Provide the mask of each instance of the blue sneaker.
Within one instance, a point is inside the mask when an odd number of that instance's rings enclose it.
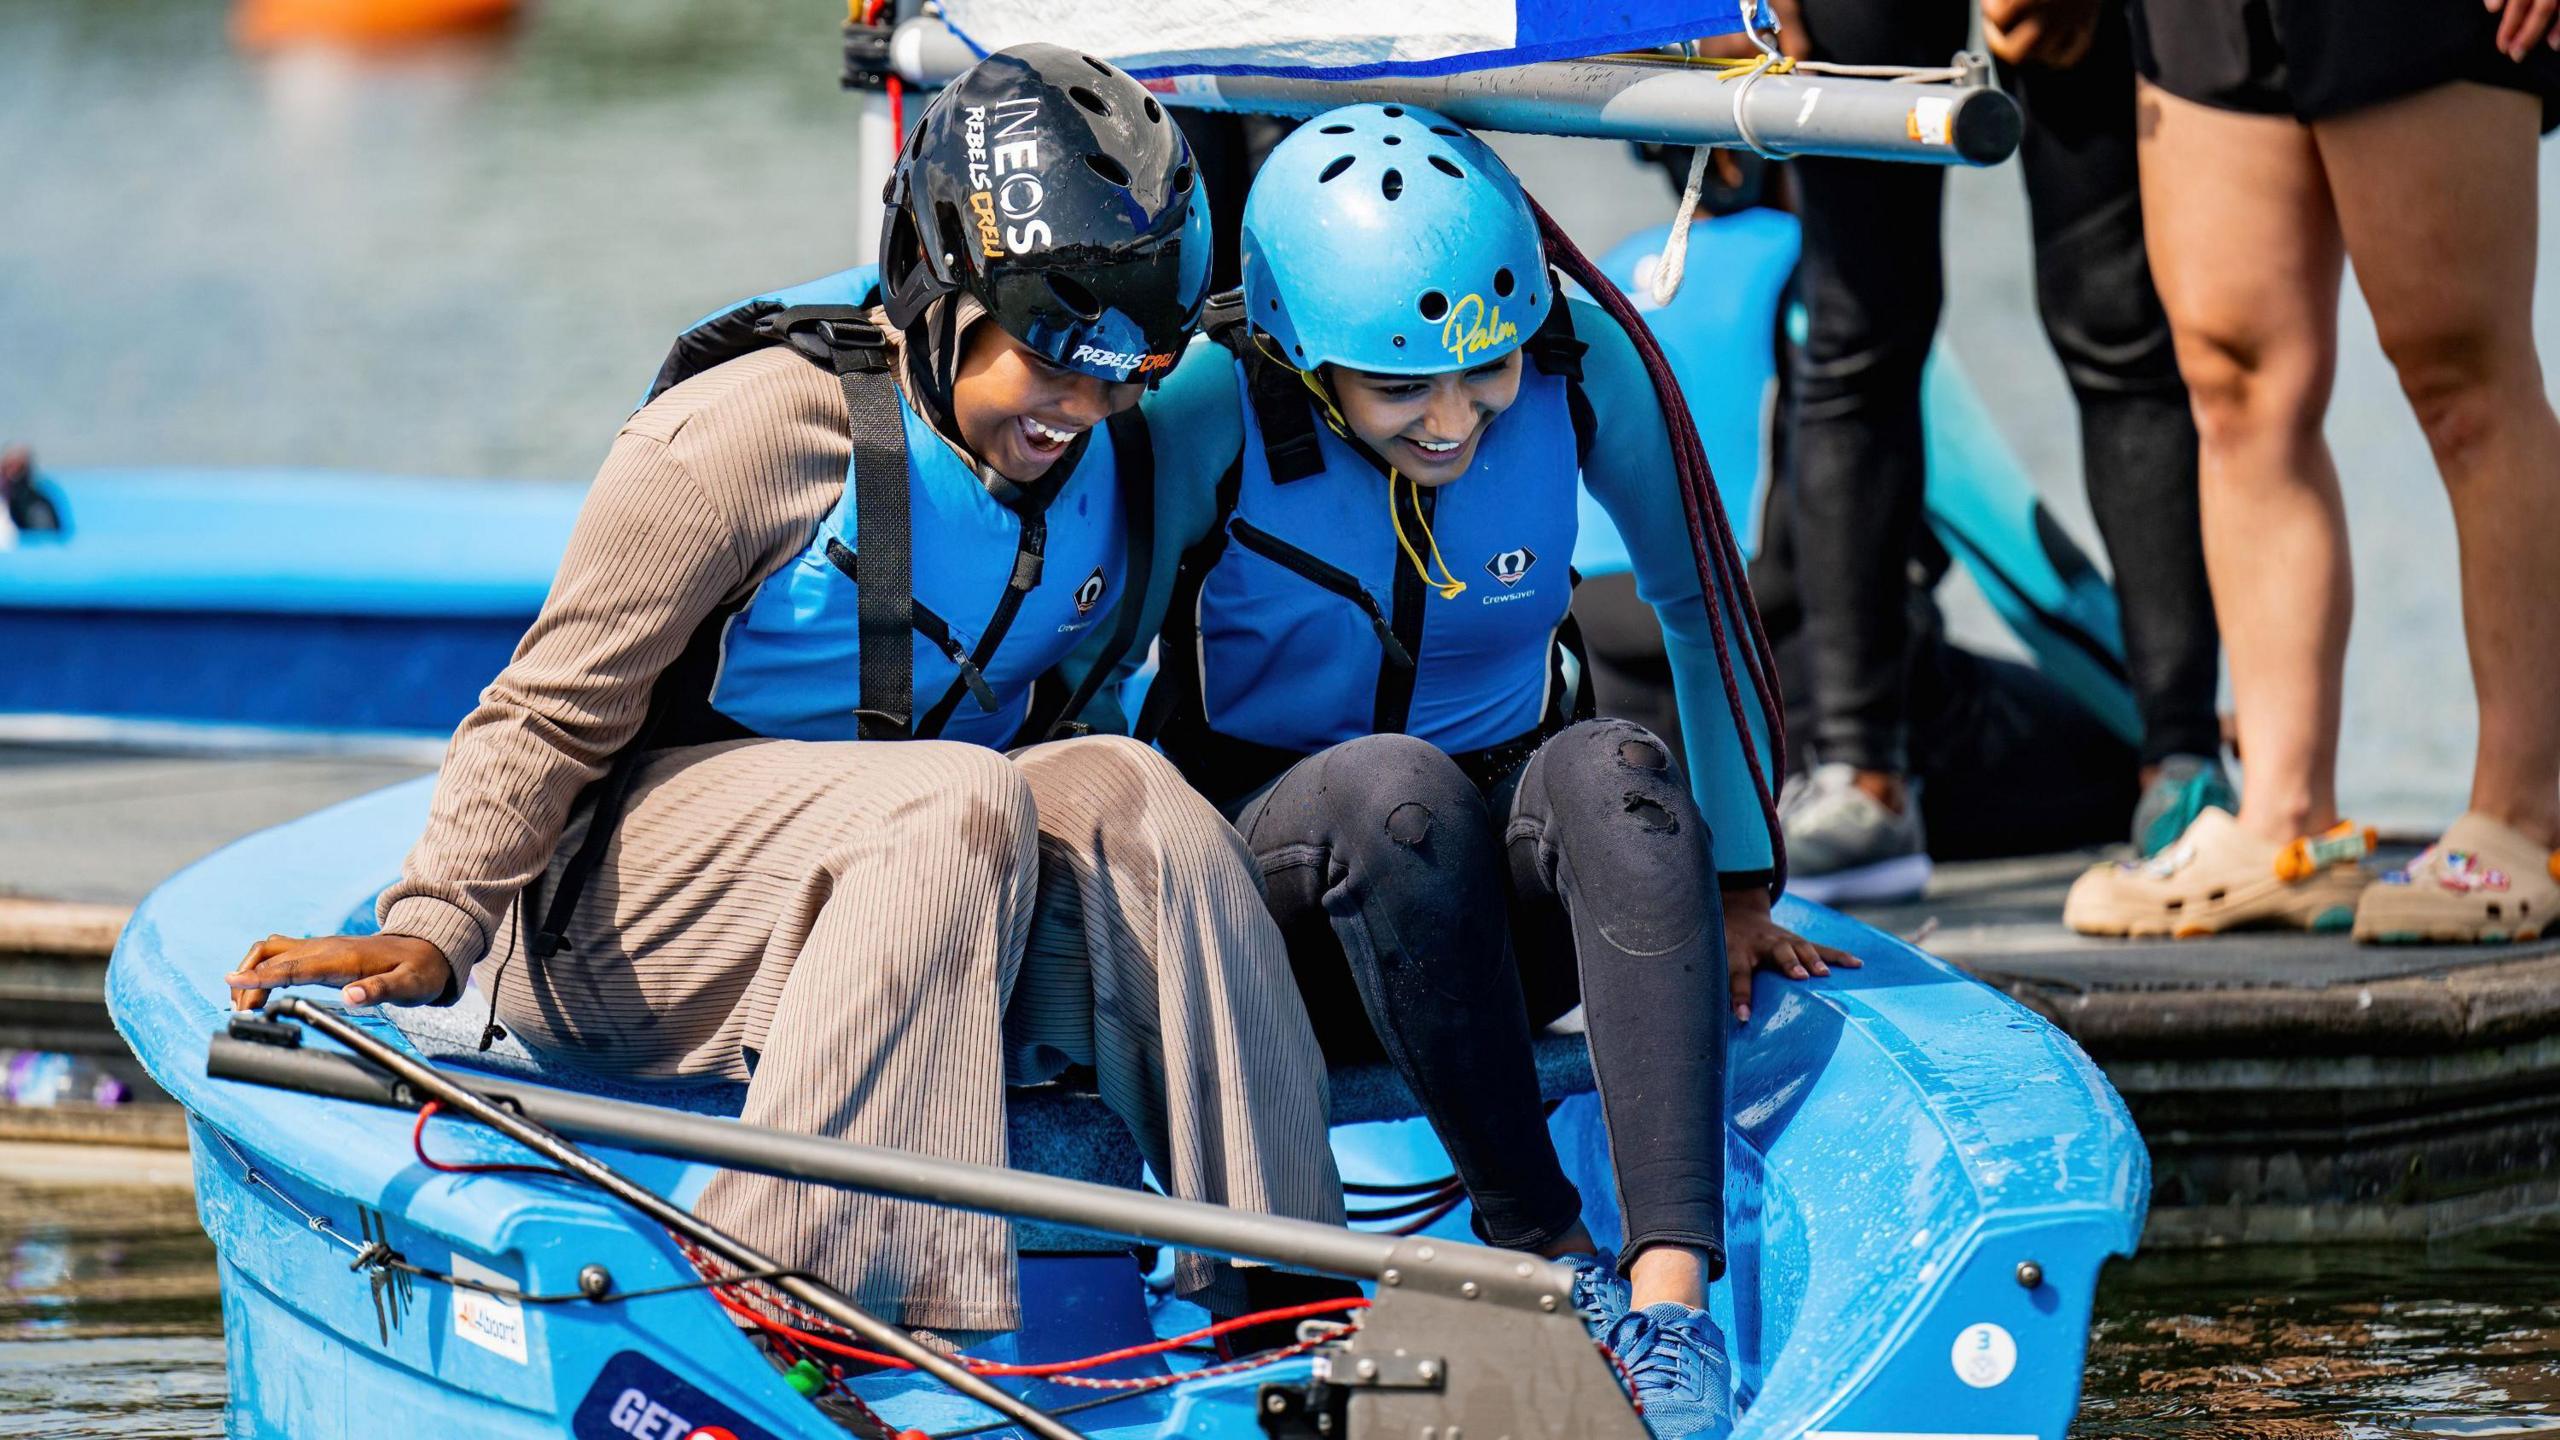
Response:
[[[1609,1329],[1631,1309],[1631,1288],[1629,1282],[1619,1274],[1611,1257],[1594,1254],[1571,1254],[1559,1258],[1575,1268],[1571,1299],[1574,1310],[1584,1321],[1595,1339],[1604,1339]]]
[[[1622,1315],[1603,1339],[1624,1370],[1645,1423],[1656,1440],[1724,1440],[1734,1424],[1729,1363],[1724,1336],[1705,1311],[1666,1302]]]

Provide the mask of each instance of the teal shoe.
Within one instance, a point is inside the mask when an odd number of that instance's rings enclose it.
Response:
[[[1725,1339],[1706,1311],[1666,1302],[1622,1315],[1603,1340],[1625,1372],[1644,1420],[1655,1440],[1725,1440],[1734,1426],[1729,1363]]]
[[[2141,857],[2150,858],[2173,845],[2208,807],[2237,813],[2239,800],[2219,759],[2181,753],[2162,760],[2155,778],[2142,794],[2132,818],[2132,837]]]

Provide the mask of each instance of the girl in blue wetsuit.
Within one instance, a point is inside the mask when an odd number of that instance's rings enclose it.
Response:
[[[1628,1364],[1657,1434],[1719,1434],[1729,1420],[1722,1338],[1699,1307],[1722,1258],[1724,998],[1746,1019],[1750,972],[1763,965],[1800,977],[1850,960],[1797,939],[1768,919],[1775,860],[1747,737],[1720,688],[1717,643],[1660,404],[1634,343],[1599,308],[1559,295],[1530,205],[1497,156],[1457,126],[1414,107],[1352,106],[1312,121],[1272,152],[1247,201],[1242,302],[1144,407],[1175,527],[1187,540],[1141,728],[1234,820],[1258,859],[1320,1037],[1335,1060],[1383,1055],[1404,1075],[1452,1156],[1488,1243],[1581,1259],[1585,1316]],[[1659,611],[1673,660],[1696,788],[1654,735],[1629,722],[1586,719],[1563,661],[1579,469],[1628,539],[1641,594]],[[1582,1003],[1627,1222],[1623,1266],[1598,1256],[1544,1125],[1531,1029]],[[1746,597],[1718,584],[1726,634],[1738,643]]]

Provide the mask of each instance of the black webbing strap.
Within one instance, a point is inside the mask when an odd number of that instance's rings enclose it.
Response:
[[[1081,456],[1080,449],[1060,459],[1044,482],[1022,492],[1009,506],[1016,512],[1018,528],[1017,546],[1007,584],[973,651],[954,658],[961,672],[936,703],[912,727],[915,738],[939,738],[964,693],[975,695],[984,711],[994,712],[999,700],[982,679],[1007,635],[1027,595],[1041,584],[1045,569],[1046,509],[1063,484],[1057,470],[1071,468]],[[972,673],[981,677],[976,688],[967,684]]]
[[[1115,413],[1107,423],[1123,512],[1126,553],[1123,582],[1113,625],[1103,650],[1040,739],[1088,733],[1078,718],[1131,650],[1143,622],[1143,612],[1152,575],[1156,520],[1153,452],[1150,432],[1137,410]]]
[[[908,462],[901,400],[892,371],[894,357],[887,335],[862,307],[812,305],[780,310],[759,319],[756,329],[829,366],[838,377],[848,406],[848,429],[852,445],[855,536],[863,572],[856,589],[860,676],[857,714],[861,739],[905,739],[911,732],[913,668],[909,637],[912,626],[912,544]]]
[[[841,346],[834,349],[835,368],[848,404],[854,459],[855,529],[862,574],[856,593],[859,654],[859,735],[866,740],[907,739],[913,703],[913,664],[909,638],[913,626],[912,547],[908,462],[899,397],[884,354]]]
[[[1240,291],[1210,297],[1203,314],[1202,332],[1231,353],[1244,368],[1249,402],[1260,430],[1268,468],[1275,483],[1286,484],[1318,474],[1326,467],[1311,399],[1296,371],[1275,361],[1260,349],[1242,306]]]

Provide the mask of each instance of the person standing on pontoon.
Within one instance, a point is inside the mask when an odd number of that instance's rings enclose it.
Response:
[[[1797,284],[1808,322],[1791,377],[1794,534],[1813,707],[1812,770],[1792,784],[1785,824],[1798,894],[1825,901],[1890,900],[1916,896],[1931,873],[1920,807],[1912,793],[1910,573],[1924,538],[1923,372],[1939,326],[1943,290],[1942,167],[1808,156],[1790,161],[1804,238]],[[2086,484],[2119,597],[2127,676],[2141,721],[2141,791],[2131,836],[2145,855],[2167,845],[2203,807],[2230,802],[2216,701],[2219,648],[2197,517],[2194,431],[2166,320],[2150,275],[2135,157],[2133,66],[2121,0],[1982,0],[1988,42],[2026,116],[2019,156],[2032,224],[2038,309],[2075,398]],[[1964,0],[1780,0],[1789,51],[1844,63],[1939,66],[1966,44],[1974,8]]]
[[[684,334],[595,480],[540,618],[451,742],[427,831],[380,902],[380,935],[262,941],[228,980],[248,1005],[281,984],[335,983],[349,1005],[451,1003],[476,976],[499,1021],[538,1053],[578,1068],[640,1079],[746,1081],[746,1121],[992,1166],[1006,1163],[1005,1086],[1086,1064],[1169,1190],[1199,1200],[1339,1224],[1323,1061],[1238,837],[1160,756],[1122,736],[1042,740],[1059,708],[1039,686],[1074,645],[1116,626],[1148,461],[1131,406],[1178,359],[1208,290],[1209,227],[1187,143],[1155,99],[1122,71],[1058,46],[1025,45],[990,56],[944,90],[922,116],[890,182],[880,275],[855,270],[724,310]],[[1007,1221],[741,1173],[722,1173],[699,1199],[699,1214],[899,1323],[957,1333],[1011,1329],[1020,1317]],[[1259,1272],[1185,1256],[1179,1286],[1228,1314],[1255,1307]]]
[[[1357,105],[1310,120],[1270,153],[1243,213],[1241,308],[1211,307],[1211,342],[1144,406],[1170,497],[1158,553],[1181,551],[1155,676],[1138,723],[1236,824],[1257,859],[1321,1039],[1337,1062],[1386,1057],[1403,1076],[1452,1157],[1485,1242],[1576,1261],[1578,1308],[1627,1368],[1656,1435],[1720,1435],[1732,1420],[1723,1338],[1701,1307],[1722,1262],[1726,1006],[1745,1018],[1755,968],[1805,978],[1854,961],[1775,925],[1765,710],[1726,693],[1716,651],[1750,645],[1740,569],[1706,578],[1693,551],[1665,413],[1637,345],[1599,306],[1563,295],[1527,198],[1495,153],[1446,119],[1416,107]],[[1577,520],[1577,468],[1618,521],[1673,654],[1696,789],[1658,738],[1629,721],[1587,720],[1560,668]],[[1601,1257],[1545,1128],[1531,1036],[1580,1001],[1627,1221],[1619,1256]]]
[[[2476,942],[2535,938],[2560,910],[2560,437],[2533,335],[2539,134],[2560,124],[2560,4],[2537,0],[2132,0],[2141,70],[2141,171],[2151,248],[2201,434],[2204,535],[2216,606],[2229,639],[2243,776],[2237,815],[2209,810],[2149,866],[2096,867],[2072,889],[2065,920],[2090,934],[2205,934],[2254,923],[2344,929],[2365,941]],[[2426,435],[2451,500],[2460,549],[2461,615],[2480,712],[2468,811],[2411,865],[2372,884],[2361,863],[2373,836],[2338,813],[2336,766],[2353,585],[2338,472],[2321,432],[2336,363],[2341,269],[2350,257],[2382,345]]]

